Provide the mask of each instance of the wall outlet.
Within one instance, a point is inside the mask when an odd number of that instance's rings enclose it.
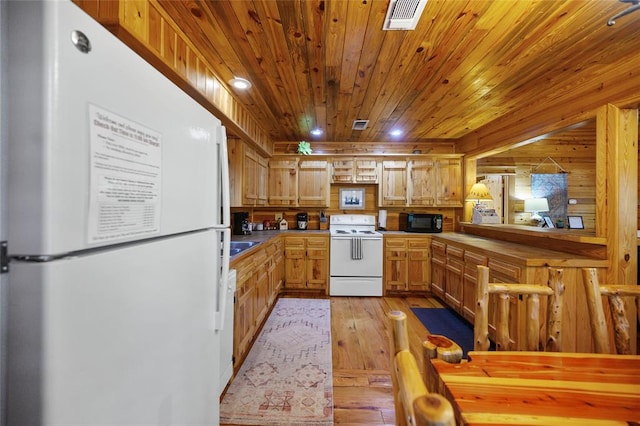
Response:
[[[276,222],[280,222],[281,221],[283,217],[283,213],[276,213],[275,216],[275,220]]]

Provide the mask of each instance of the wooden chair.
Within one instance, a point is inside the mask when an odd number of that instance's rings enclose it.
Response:
[[[416,359],[410,351],[406,320],[406,314],[400,311],[391,311],[387,315],[390,320],[391,328],[391,372],[397,425],[404,425],[455,426],[455,419],[453,409],[449,401],[441,395],[434,393],[429,393],[419,370]]]
[[[640,286],[634,285],[619,285],[615,284],[605,285],[599,285],[597,270],[593,268],[583,268],[583,280],[587,298],[591,329],[596,353],[611,353],[610,337],[601,296],[607,296],[611,313],[611,322],[613,326],[615,347],[618,354],[631,354],[630,324],[627,317],[624,297],[631,297],[635,298],[638,321],[640,321]]]
[[[544,350],[558,352],[561,346],[561,324],[564,288],[562,280],[562,270],[549,268],[549,277],[548,286],[535,284],[509,283],[489,283],[489,267],[478,265],[476,308],[474,324],[474,350],[485,351],[489,349],[490,345],[488,325],[488,313],[489,295],[494,294],[498,295],[496,326],[496,337],[495,341],[497,350],[510,350],[509,321],[509,309],[510,305],[509,296],[526,296],[526,316],[527,320],[524,349],[530,351]],[[548,305],[546,323],[546,342],[540,342],[541,323],[540,318],[540,296],[548,296]]]

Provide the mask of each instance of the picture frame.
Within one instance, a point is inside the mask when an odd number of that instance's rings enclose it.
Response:
[[[365,188],[341,188],[339,194],[340,194],[339,201],[339,208],[344,210],[357,209],[361,210],[365,208]]]
[[[582,216],[568,216],[567,218],[568,224],[568,228],[571,229],[584,229],[584,226]]]
[[[549,228],[555,228],[555,226],[552,219],[548,216],[544,216],[543,218],[544,220],[544,224]]]

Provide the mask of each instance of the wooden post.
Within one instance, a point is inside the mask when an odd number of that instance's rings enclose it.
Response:
[[[597,270],[594,268],[583,268],[583,280],[587,297],[587,306],[590,317],[590,325],[594,341],[595,353],[611,353],[607,329],[607,325],[604,312],[598,281]]]
[[[498,303],[497,307],[498,311],[498,319],[496,322],[496,350],[501,351],[508,351],[510,348],[509,321],[510,299],[509,295],[504,293],[498,293]]]
[[[547,338],[545,351],[560,352],[562,346],[561,335],[563,308],[563,299],[565,288],[562,279],[563,269],[549,268],[549,279],[548,284],[554,293],[548,298],[547,311],[547,324],[548,328],[546,332]]]
[[[489,292],[488,294],[489,272],[489,268],[482,265],[478,265],[478,272],[476,292],[476,303],[474,331],[474,350],[481,351],[485,351],[489,349],[490,344],[488,330],[488,315],[484,314],[488,311]]]

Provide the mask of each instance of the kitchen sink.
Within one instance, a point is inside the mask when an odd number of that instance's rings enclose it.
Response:
[[[254,241],[231,241],[230,244],[231,249],[239,249],[243,250],[251,247],[258,244],[258,242]]]
[[[231,241],[230,244],[230,256],[233,256],[238,254],[258,244],[259,244],[259,242],[253,241]]]

